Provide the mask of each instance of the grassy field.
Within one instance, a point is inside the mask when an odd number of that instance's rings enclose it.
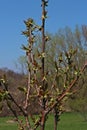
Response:
[[[61,119],[58,125],[58,130],[87,130],[87,122],[84,122],[82,117],[78,114],[74,113],[66,113],[62,115],[61,118]],[[0,130],[17,130],[17,124],[13,122],[10,123],[10,122],[12,118],[8,117],[3,117],[5,118],[1,117],[0,120]],[[48,121],[46,125],[46,130],[53,130],[53,117],[51,114],[50,117],[49,116]]]

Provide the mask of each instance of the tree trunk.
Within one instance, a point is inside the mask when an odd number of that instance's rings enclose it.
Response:
[[[39,130],[45,130],[45,128],[46,116],[45,112],[42,112],[41,125],[41,129]]]
[[[54,111],[54,130],[58,130],[57,129],[59,118],[59,114],[57,106],[55,106]]]
[[[57,122],[56,117],[54,117],[54,130],[57,130],[58,120]]]

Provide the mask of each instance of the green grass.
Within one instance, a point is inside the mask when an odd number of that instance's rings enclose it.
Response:
[[[87,122],[84,122],[83,119],[79,114],[75,113],[63,113],[65,114],[61,115],[60,121],[58,125],[58,130],[87,130]],[[53,118],[52,115],[49,119],[49,122],[47,124],[47,130],[53,130]]]
[[[87,122],[84,122],[83,119],[79,114],[75,113],[64,113],[61,117],[61,119],[58,125],[58,130],[87,130]],[[15,123],[9,123],[8,121],[12,119],[13,118],[7,117],[1,117],[0,120],[0,130],[17,130],[17,124]],[[51,114],[49,118],[48,117],[48,122],[46,124],[46,130],[53,130],[53,117]]]
[[[15,123],[10,123],[9,121],[13,119],[12,117],[1,117],[0,120],[0,130],[17,130],[17,124]]]

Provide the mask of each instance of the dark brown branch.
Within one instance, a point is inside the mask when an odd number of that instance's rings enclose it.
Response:
[[[26,114],[24,110],[22,108],[15,100],[9,92],[8,94],[10,99],[19,109],[23,114],[25,117],[26,115]]]
[[[45,51],[45,18],[42,17],[42,53],[46,52]],[[44,61],[44,57],[42,57],[42,75],[44,78],[44,68],[45,64]],[[44,0],[42,0],[42,15],[43,17],[45,13],[45,9]]]
[[[17,113],[13,108],[12,106],[11,108],[11,104],[10,106],[7,98],[6,102],[7,100],[7,104],[9,108],[13,114],[16,119],[17,122],[20,127],[24,129],[24,127],[22,123],[19,119]]]

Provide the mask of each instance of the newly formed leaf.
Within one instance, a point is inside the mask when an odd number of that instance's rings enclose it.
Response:
[[[32,27],[34,24],[34,20],[31,18],[30,18],[27,20],[23,22],[26,24],[27,28]]]
[[[26,93],[26,88],[24,87],[18,87],[18,89],[22,92]]]
[[[7,104],[10,109],[11,107],[11,103],[13,102],[7,101]]]
[[[62,52],[59,57],[59,62],[62,62],[63,61]]]
[[[56,60],[55,62],[55,66],[57,73],[58,71],[58,66]]]
[[[45,6],[48,6],[48,0],[41,0],[43,1]],[[41,4],[41,6],[42,6],[42,5]]]
[[[29,51],[29,48],[24,45],[22,45],[22,49],[26,51]]]
[[[79,73],[76,71],[73,73],[76,75]]]
[[[0,84],[3,83],[4,85],[5,81],[2,77],[2,79],[0,79]]]

